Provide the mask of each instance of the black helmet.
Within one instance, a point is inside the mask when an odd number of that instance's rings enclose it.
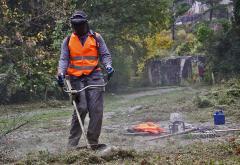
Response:
[[[77,11],[71,16],[70,21],[71,19],[71,24],[78,24],[83,23],[88,21],[87,18],[87,14],[85,12],[81,11]]]

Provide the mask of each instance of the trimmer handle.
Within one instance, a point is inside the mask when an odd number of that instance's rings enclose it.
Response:
[[[103,84],[99,85],[89,85],[79,90],[72,89],[72,87],[70,81],[70,76],[66,75],[65,80],[65,86],[68,88],[63,88],[64,92],[74,94],[79,93],[89,88],[94,88],[105,87],[108,83],[108,81]]]

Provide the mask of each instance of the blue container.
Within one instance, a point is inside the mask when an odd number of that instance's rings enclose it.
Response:
[[[223,112],[224,111],[216,111],[214,114],[214,124],[217,125],[221,125],[225,124],[225,116]]]

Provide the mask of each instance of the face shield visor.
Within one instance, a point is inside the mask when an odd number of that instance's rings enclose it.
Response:
[[[70,19],[72,27],[77,35],[81,35],[80,36],[84,35],[89,31],[89,27],[88,23],[87,16],[85,13],[80,11],[81,12],[77,12],[74,14],[73,15]]]

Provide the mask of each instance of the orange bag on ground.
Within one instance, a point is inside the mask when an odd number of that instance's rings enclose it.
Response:
[[[133,127],[134,130],[138,132],[148,132],[154,134],[158,134],[164,132],[165,130],[157,125],[151,122],[145,122],[147,123],[142,123],[137,125]]]

